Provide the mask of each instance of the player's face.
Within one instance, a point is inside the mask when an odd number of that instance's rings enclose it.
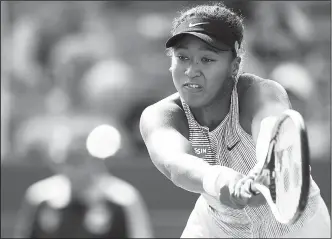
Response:
[[[89,166],[90,166],[90,160],[89,156],[86,151],[80,150],[70,150],[64,162],[60,165],[62,172],[68,175],[75,177],[83,177],[87,174]]]
[[[56,163],[56,170],[60,173],[62,173],[68,176],[73,179],[77,179],[79,180],[83,178],[88,176],[90,173],[95,171],[94,168],[94,160],[92,160],[86,148],[85,148],[83,143],[79,141],[77,141],[75,145],[75,143],[71,144],[68,148],[64,153],[63,160],[60,160],[62,161]]]
[[[226,48],[223,50],[216,50],[195,36],[188,35],[182,38],[172,52],[172,63],[171,70],[174,84],[180,95],[189,106],[194,107],[200,107],[209,105],[218,97],[222,97],[221,93],[223,84],[231,75],[231,66],[233,59],[232,51]]]

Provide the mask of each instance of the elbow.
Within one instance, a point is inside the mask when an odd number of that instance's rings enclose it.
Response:
[[[169,172],[170,178],[171,182],[172,181],[175,186],[183,188],[181,186],[182,184],[180,182],[179,174],[176,173],[170,170]]]
[[[158,170],[170,180],[173,181],[172,178],[172,174],[170,169],[170,165],[168,163],[168,166],[165,162],[161,162],[155,159],[153,158],[155,157],[150,157],[152,161],[152,162]]]
[[[152,161],[159,171],[169,179],[175,186],[180,187],[181,183],[180,184],[180,179],[179,174],[176,169],[175,170],[171,162],[159,162],[155,160],[152,159]]]
[[[167,178],[176,186],[182,188],[181,177],[182,179],[181,173],[179,171],[178,167],[173,164],[171,163],[173,162],[168,162],[164,164],[164,173]]]

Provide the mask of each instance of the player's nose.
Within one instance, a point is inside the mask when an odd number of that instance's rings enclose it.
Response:
[[[188,66],[185,71],[185,75],[189,78],[193,78],[201,76],[201,74],[202,74],[198,64],[199,63],[191,62]]]

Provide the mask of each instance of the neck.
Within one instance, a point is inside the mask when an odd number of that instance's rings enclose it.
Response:
[[[229,111],[231,99],[232,90],[235,82],[231,81],[231,82],[227,80],[221,88],[217,95],[214,99],[211,100],[211,103],[205,106],[199,108],[195,108],[191,109],[192,113],[194,114],[195,118],[199,124],[203,126],[207,126],[210,130],[211,131],[215,129],[222,121],[225,118]]]
[[[101,184],[105,178],[109,177],[109,174],[108,174],[102,173],[104,174],[97,175],[90,177],[90,179],[84,182],[83,179],[80,183],[72,181],[71,187],[72,189],[72,198],[83,202],[88,204],[100,201],[103,197],[103,189],[101,188]]]

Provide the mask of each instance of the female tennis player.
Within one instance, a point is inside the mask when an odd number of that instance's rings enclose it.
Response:
[[[184,11],[173,21],[172,37],[167,40],[166,47],[171,57],[171,75],[178,92],[148,107],[143,111],[140,122],[141,133],[153,163],[163,174],[177,186],[200,195],[190,216],[181,237],[212,238],[245,237],[250,238],[273,237],[330,237],[330,217],[317,185],[311,178],[309,197],[305,210],[299,219],[293,224],[282,224],[276,220],[262,194],[253,193],[245,186],[255,173],[255,166],[266,154],[273,123],[278,116],[291,107],[287,94],[281,84],[247,73],[239,74],[244,28],[242,18],[222,4],[200,5]]]

